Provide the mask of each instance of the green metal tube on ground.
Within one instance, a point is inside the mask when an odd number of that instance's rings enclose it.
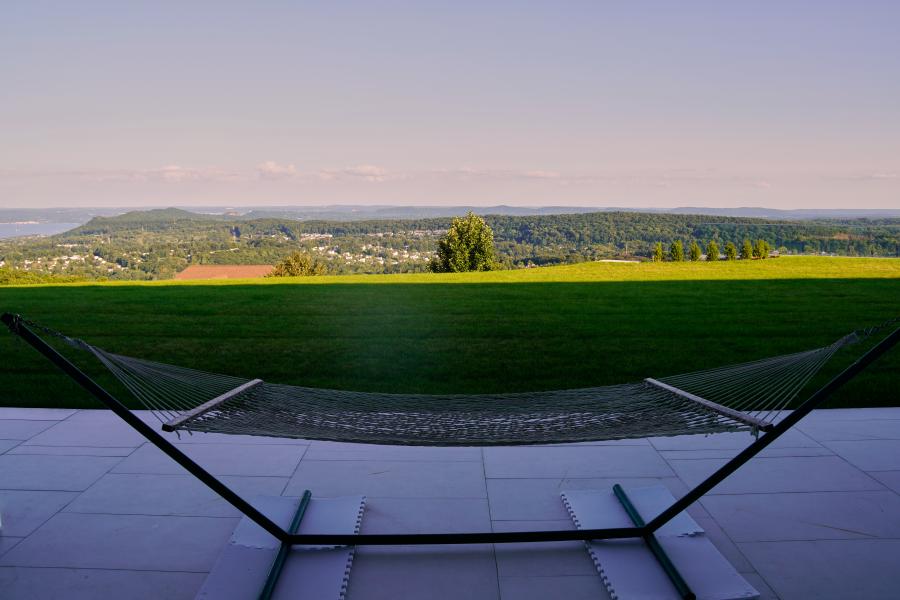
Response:
[[[282,542],[278,552],[268,575],[264,586],[259,596],[259,600],[270,600],[287,557],[292,545],[287,542]],[[289,530],[289,534],[295,534],[299,526],[311,499],[311,490],[305,490],[290,526]]]
[[[648,533],[643,539],[671,581],[682,598],[686,600],[695,600],[696,597],[675,566],[669,558],[653,533]],[[624,490],[618,483],[613,486],[613,492],[636,527],[644,528],[646,524],[640,514],[631,502]]]

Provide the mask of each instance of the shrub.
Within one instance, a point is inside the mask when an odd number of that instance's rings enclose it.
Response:
[[[740,258],[744,260],[750,260],[753,256],[753,246],[749,240],[745,239],[742,246],[740,253]]]
[[[698,243],[694,240],[692,240],[689,246],[689,256],[691,261],[699,261],[702,255],[702,251]]]
[[[454,218],[448,232],[439,240],[437,254],[430,263],[430,269],[434,272],[490,271],[496,269],[495,252],[493,242],[493,232],[481,217],[469,212],[464,218]]]
[[[764,259],[768,258],[771,247],[767,241],[759,238],[753,248],[753,255],[755,258]]]
[[[309,254],[297,251],[290,255],[276,265],[272,272],[267,276],[272,277],[311,276],[324,275],[327,271],[327,267],[322,263],[312,258]]]
[[[669,254],[672,261],[676,262],[680,262],[685,260],[683,244],[681,240],[675,240],[670,246]]]
[[[736,260],[738,256],[738,252],[735,244],[729,241],[725,245],[724,252],[726,259],[731,261]]]

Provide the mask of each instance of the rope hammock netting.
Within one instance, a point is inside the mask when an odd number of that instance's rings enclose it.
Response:
[[[42,328],[97,357],[109,370],[170,431],[207,432],[396,445],[461,446],[519,445],[578,442],[733,431],[765,431],[838,349],[859,339],[856,332],[822,348],[680,375],[613,386],[525,393],[462,395],[384,394],[323,389],[270,383],[202,371],[111,353],[82,341]]]

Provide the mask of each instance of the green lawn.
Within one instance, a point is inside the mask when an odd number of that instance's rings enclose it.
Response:
[[[601,385],[694,370],[825,345],[855,328],[876,324],[900,314],[900,259],[783,258],[775,260],[731,263],[641,264],[596,263],[505,272],[444,275],[355,276],[203,283],[173,282],[47,285],[0,288],[0,310],[14,312],[119,353],[276,382],[369,391],[408,392],[476,392],[521,391]],[[27,345],[6,334],[0,338],[0,404],[27,406],[97,406]],[[866,406],[898,404],[900,348],[838,394],[833,405]],[[101,373],[86,357],[77,357],[95,373]],[[845,364],[854,352],[840,357]]]

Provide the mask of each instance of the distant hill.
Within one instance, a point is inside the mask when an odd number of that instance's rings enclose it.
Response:
[[[673,214],[689,214],[778,219],[804,220],[825,219],[895,218],[900,216],[900,209],[797,209],[787,210],[757,207],[721,208],[686,207],[671,209],[653,209],[652,212],[663,212]]]
[[[57,235],[0,242],[0,265],[41,273],[116,279],[167,279],[191,265],[238,265],[275,264],[297,249],[326,262],[333,273],[396,273],[426,270],[439,238],[451,226],[451,216],[389,217],[391,207],[367,207],[368,213],[354,213],[354,218],[327,219],[328,212],[317,213],[317,218],[300,218],[288,211],[273,216],[259,210],[246,214],[202,214],[178,208],[156,209],[92,218],[88,223]],[[668,247],[674,240],[727,243],[741,244],[743,240],[764,239],[784,254],[825,254],[890,257],[900,256],[900,219],[806,219],[766,218],[628,211],[595,211],[564,214],[488,214],[484,218],[493,231],[498,260],[508,268],[610,259],[647,259],[657,241]],[[467,207],[442,209],[460,215]],[[516,207],[499,207],[513,212]]]
[[[721,208],[713,207],[645,208],[563,206],[525,207],[501,205],[495,206],[375,206],[333,205],[318,207],[263,207],[250,209],[245,212],[240,209],[232,209],[243,218],[266,218],[344,220],[439,218],[461,215],[470,211],[478,215],[527,216],[582,214],[601,212],[611,212],[698,215],[800,220],[830,219],[883,218],[900,217],[900,209],[806,209],[788,210],[758,207]]]
[[[219,215],[200,214],[177,208],[167,208],[126,212],[120,215],[95,217],[83,225],[66,233],[73,235],[99,234],[128,229],[136,227],[154,231],[166,229],[172,224],[188,222],[201,222],[222,221],[223,217]]]
[[[220,215],[202,214],[178,208],[171,207],[162,209],[136,210],[113,216],[102,216],[94,217],[89,223],[93,222],[100,223],[149,223],[164,222],[180,220],[192,220],[199,221],[218,220],[222,218]]]
[[[352,221],[380,219],[410,219],[450,217],[464,214],[469,211],[482,215],[517,216],[532,216],[613,212],[694,215],[800,220],[878,218],[900,218],[900,209],[782,209],[759,207],[724,208],[720,207],[636,208],[612,207],[556,206],[530,207],[499,205],[495,206],[473,206],[467,205],[443,206],[339,205],[318,206],[194,207],[136,209],[122,208],[58,208],[36,209],[26,208],[0,209],[0,223],[31,221],[42,223],[86,223],[96,217],[121,217],[125,219],[145,219],[148,213],[153,213],[152,219],[165,220],[169,218],[265,219]]]

